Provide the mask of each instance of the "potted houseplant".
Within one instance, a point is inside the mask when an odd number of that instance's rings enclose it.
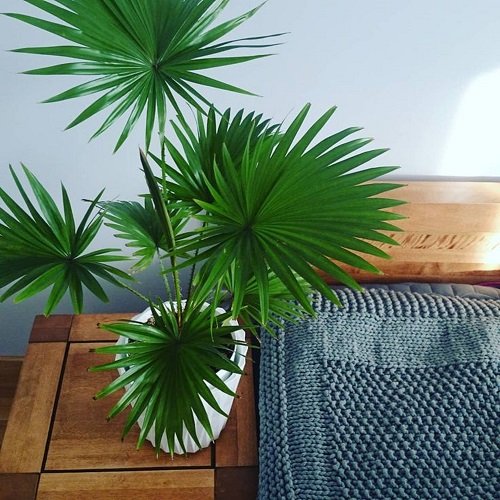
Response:
[[[70,61],[28,72],[43,75],[89,75],[93,78],[52,98],[51,102],[98,94],[98,98],[70,123],[71,128],[99,112],[109,112],[95,136],[104,132],[123,116],[126,120],[115,147],[119,149],[141,117],[145,114],[145,139],[137,162],[144,171],[146,187],[140,201],[107,201],[101,193],[91,200],[82,222],[76,224],[68,194],[62,187],[62,210],[35,176],[23,166],[30,192],[12,167],[11,172],[25,208],[0,187],[0,274],[1,302],[12,296],[19,302],[51,286],[44,314],[49,315],[68,291],[76,313],[83,311],[84,288],[106,301],[101,279],[140,295],[148,307],[147,317],[100,326],[121,336],[119,344],[98,350],[118,355],[115,361],[93,369],[120,369],[120,375],[96,397],[126,388],[123,396],[111,411],[110,418],[132,404],[123,435],[141,418],[142,424],[138,447],[149,435],[157,450],[184,452],[205,445],[201,433],[215,439],[210,411],[227,416],[228,409],[221,407],[211,388],[235,397],[235,388],[228,385],[228,374],[241,374],[242,342],[238,320],[258,337],[259,329],[284,320],[295,320],[313,312],[308,295],[315,289],[337,304],[336,296],[317,274],[317,269],[336,277],[341,282],[359,290],[359,286],[337,263],[344,263],[375,273],[379,271],[359,254],[387,257],[373,242],[396,243],[382,231],[398,229],[390,222],[401,217],[387,210],[402,203],[379,195],[398,187],[395,183],[370,182],[392,171],[395,167],[358,168],[381,154],[385,150],[363,150],[369,139],[347,139],[360,129],[350,128],[332,133],[326,130],[335,108],[329,109],[309,127],[303,126],[311,106],[305,105],[288,126],[274,125],[254,112],[219,112],[198,89],[203,86],[238,92],[247,92],[205,75],[203,70],[248,61],[267,54],[233,55],[236,50],[252,50],[272,46],[272,35],[225,42],[222,38],[258,11],[258,7],[232,20],[217,24],[217,18],[229,0],[24,0],[48,14],[52,20],[19,14],[8,15],[65,39],[70,45],[23,48],[17,52],[66,57]],[[157,264],[166,295],[160,299],[143,296],[135,290],[131,276],[112,263],[129,258],[113,249],[87,250],[104,223],[135,250],[134,272]],[[185,116],[186,104],[197,112],[193,125]],[[199,223],[194,229],[187,224],[193,219]]]

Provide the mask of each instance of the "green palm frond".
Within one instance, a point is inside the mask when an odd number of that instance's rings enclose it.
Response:
[[[102,213],[92,215],[102,193],[92,201],[80,224],[76,226],[71,205],[65,189],[62,185],[63,215],[58,209],[53,199],[32,173],[23,165],[24,172],[40,210],[34,206],[13,169],[10,169],[19,192],[27,207],[27,212],[0,187],[0,199],[5,205],[5,209],[0,207],[0,288],[11,285],[0,297],[0,302],[16,294],[15,302],[19,302],[28,298],[51,286],[53,286],[44,311],[44,315],[49,315],[61,300],[68,289],[70,294],[75,312],[81,312],[83,305],[83,287],[87,288],[101,300],[108,301],[107,296],[97,278],[103,279],[116,285],[122,286],[117,278],[130,279],[127,274],[108,263],[127,259],[110,253],[116,250],[108,248],[85,253],[102,224]]]
[[[201,110],[210,105],[209,101],[197,90],[197,86],[208,87],[247,94],[251,93],[203,74],[204,70],[253,60],[270,54],[236,55],[224,55],[235,50],[270,47],[276,44],[258,42],[276,35],[221,41],[228,34],[256,13],[260,6],[230,20],[216,24],[217,19],[230,0],[85,0],[24,0],[48,14],[56,21],[50,21],[12,12],[8,15],[62,38],[72,44],[47,47],[30,47],[16,50],[20,52],[63,57],[73,61],[28,71],[27,74],[48,75],[82,75],[94,78],[50,98],[45,102],[55,102],[95,94],[101,95],[67,126],[71,128],[111,106],[111,112],[93,136],[98,136],[124,115],[128,115],[115,149],[119,148],[144,112],[146,113],[146,146],[148,149],[156,119],[162,136],[167,118],[167,105],[171,106],[177,113],[181,113],[180,99]]]
[[[194,426],[193,414],[197,417],[209,435],[212,436],[212,430],[203,401],[220,413],[224,413],[208,388],[206,382],[231,396],[235,395],[215,373],[222,369],[235,373],[242,373],[238,366],[225,355],[239,342],[232,339],[230,333],[241,328],[226,323],[230,313],[221,314],[213,318],[211,309],[189,304],[182,313],[180,326],[176,314],[161,303],[150,305],[154,315],[154,324],[127,322],[100,325],[103,329],[123,336],[133,341],[123,345],[114,345],[96,349],[100,353],[124,355],[120,360],[92,368],[93,371],[126,368],[126,372],[99,393],[95,398],[101,398],[126,387],[126,392],[109,413],[110,419],[134,402],[134,407],[127,419],[123,433],[124,438],[140,416],[144,413],[145,419],[137,444],[138,448],[143,444],[150,429],[155,425],[155,449],[159,455],[161,439],[165,435],[172,455],[176,437],[184,451],[183,433],[184,427],[199,446]]]
[[[131,268],[140,271],[148,267],[153,261],[160,249],[166,250],[167,244],[163,233],[159,225],[158,218],[150,199],[144,199],[144,204],[133,201],[119,201],[107,202],[102,206],[106,209],[105,216],[107,221],[105,224],[116,231],[115,236],[129,241],[125,246],[139,248],[133,254],[134,257],[141,257]]]
[[[240,319],[255,336],[259,337],[258,331],[262,328],[269,332],[273,336],[277,335],[272,326],[281,326],[285,322],[296,323],[300,320],[305,319],[308,313],[301,304],[295,301],[294,297],[280,279],[273,273],[269,271],[267,279],[267,290],[262,289],[262,280],[259,285],[255,276],[251,277],[246,286],[242,301],[243,306],[239,312]],[[227,291],[234,296],[236,292],[234,281],[234,273],[231,269],[225,283]],[[310,295],[312,291],[308,283],[299,276],[295,276],[305,295]],[[263,316],[268,310],[268,316]],[[234,269],[235,263],[231,268]]]
[[[132,255],[140,258],[131,268],[140,272],[150,266],[154,259],[161,252],[167,253],[171,250],[168,246],[167,241],[158,216],[150,197],[145,197],[143,204],[135,201],[115,201],[103,203],[105,210],[104,216],[107,221],[105,224],[116,231],[115,236],[122,239],[128,240],[127,247],[138,248]],[[175,234],[181,231],[188,219],[181,210],[173,208],[169,210]]]
[[[238,169],[241,164],[245,151],[252,151],[262,137],[272,137],[278,125],[269,125],[270,120],[263,120],[262,115],[251,112],[245,115],[243,110],[239,110],[232,118],[230,108],[218,119],[215,110],[211,107],[206,117],[199,112],[197,118],[197,134],[193,132],[188,123],[180,116],[179,123],[171,122],[182,149],[182,154],[171,141],[166,141],[167,147],[173,161],[173,166],[164,166],[166,176],[171,180],[166,185],[169,192],[169,196],[181,201],[188,206],[195,212],[200,211],[200,206],[193,200],[201,200],[207,202],[214,201],[207,183],[215,182],[215,173],[214,166],[222,163],[225,148]],[[155,158],[158,165],[162,166],[161,159]]]
[[[285,131],[275,131],[274,142],[263,137],[251,151],[247,146],[240,167],[236,166],[226,149],[222,162],[214,167],[214,180],[206,184],[213,198],[212,202],[196,201],[205,212],[197,216],[204,225],[181,244],[182,250],[199,252],[191,261],[203,261],[199,275],[201,294],[225,278],[231,268],[233,272],[234,295],[233,314],[237,316],[244,302],[244,292],[250,279],[255,279],[264,318],[269,314],[269,293],[268,274],[271,270],[305,309],[311,312],[311,306],[298,277],[333,301],[338,302],[334,294],[316,273],[317,268],[349,286],[359,288],[358,284],[334,262],[344,263],[369,272],[379,273],[378,269],[359,254],[388,258],[387,254],[370,242],[397,243],[382,232],[399,230],[389,222],[403,218],[389,210],[404,203],[379,196],[396,188],[398,184],[370,183],[380,176],[393,171],[397,167],[377,167],[355,170],[386,151],[381,149],[357,152],[371,140],[367,139],[342,140],[360,129],[352,128],[328,136],[313,146],[314,138],[320,133],[334,112],[333,107],[300,136],[300,130],[309,110],[307,104]]]

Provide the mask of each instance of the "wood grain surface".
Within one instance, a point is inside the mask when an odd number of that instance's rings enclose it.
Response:
[[[227,467],[215,469],[215,478],[216,500],[256,500],[258,492],[258,467]]]
[[[146,471],[66,473],[58,473],[42,474],[40,479],[37,500],[115,500],[119,498],[139,500],[214,500],[214,470],[202,469],[200,470]]]
[[[384,244],[377,245],[391,256],[390,260],[371,257],[366,258],[382,271],[384,275],[377,275],[361,271],[345,265],[339,265],[361,283],[391,283],[408,281],[429,282],[450,282],[475,284],[486,281],[500,281],[500,183],[442,182],[410,182],[404,187],[391,192],[392,197],[404,200],[409,203],[392,210],[408,218],[395,223],[402,231],[388,233],[400,246]],[[332,284],[338,283],[330,277],[322,274],[326,281]]]
[[[110,323],[132,318],[136,313],[109,313],[107,314],[91,314],[77,315],[74,317],[69,339],[71,342],[98,341],[107,341],[116,342],[118,339],[117,335],[102,329],[98,327],[99,323]]]
[[[258,465],[258,454],[256,424],[256,415],[255,400],[253,380],[253,363],[250,351],[249,353],[244,374],[241,379],[237,389],[238,398],[235,401],[231,410],[229,419],[220,437],[216,442],[215,453],[215,461],[216,467],[253,466]]]
[[[13,356],[2,356],[0,359],[0,448],[2,443],[7,423],[8,418],[14,397],[21,369],[23,357]]]
[[[0,472],[13,473],[17,472],[26,473],[36,473],[41,471],[42,464],[57,390],[66,347],[66,343],[36,343],[29,345],[24,360],[20,375],[17,392],[10,413],[9,422],[0,452]]]
[[[68,339],[73,317],[72,315],[67,315],[55,314],[48,317],[38,315],[35,317],[30,336],[29,342],[66,342]]]
[[[37,489],[39,478],[39,474],[20,474],[0,473],[0,500],[36,500]]]
[[[150,468],[211,466],[211,448],[186,456],[175,456],[174,460],[164,452],[157,461],[153,446],[147,441],[140,450],[136,450],[136,445],[139,434],[139,429],[136,425],[122,443],[121,436],[126,417],[127,410],[107,423],[106,416],[122,393],[116,393],[100,400],[93,400],[93,396],[113,380],[116,376],[112,371],[96,372],[88,372],[88,367],[112,361],[113,356],[92,353],[88,350],[104,344],[72,343],[69,348],[63,384],[62,385],[46,463],[45,470],[82,470],[87,469]]]

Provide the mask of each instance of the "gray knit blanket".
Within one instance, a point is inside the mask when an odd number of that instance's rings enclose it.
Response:
[[[500,498],[499,409],[500,299],[483,300],[374,290],[358,293],[346,289],[337,291],[344,307],[340,309],[318,296],[313,303],[318,316],[297,325],[287,324],[277,332],[278,340],[264,334],[262,341],[259,396],[260,438],[259,459],[260,465],[259,500],[382,499],[450,499],[491,500]]]

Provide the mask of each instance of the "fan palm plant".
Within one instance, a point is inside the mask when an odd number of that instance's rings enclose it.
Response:
[[[127,390],[109,414],[111,418],[133,403],[124,431],[124,436],[139,418],[144,419],[138,447],[152,429],[157,453],[164,437],[172,454],[176,441],[185,452],[184,430],[200,445],[195,420],[214,438],[206,406],[225,413],[207,388],[207,383],[232,396],[236,395],[216,374],[220,370],[241,374],[241,368],[225,355],[241,343],[232,336],[239,326],[228,320],[238,318],[258,336],[259,329],[284,320],[295,321],[313,312],[308,295],[315,289],[338,304],[338,298],[317,274],[319,269],[352,288],[361,288],[342,268],[342,263],[375,273],[379,272],[364,256],[388,257],[377,243],[397,244],[384,232],[399,230],[392,223],[402,217],[390,210],[402,202],[383,196],[400,185],[375,181],[396,167],[362,167],[385,151],[365,149],[370,139],[352,138],[360,129],[350,128],[331,133],[329,127],[335,108],[329,109],[309,127],[303,126],[311,107],[306,104],[289,125],[272,124],[257,113],[218,111],[199,90],[200,85],[235,92],[247,92],[205,75],[203,70],[250,61],[268,54],[233,55],[233,51],[271,47],[267,40],[275,35],[228,41],[222,38],[257,12],[259,7],[219,25],[215,22],[229,0],[24,0],[52,16],[52,20],[19,14],[10,16],[65,39],[70,45],[22,48],[18,52],[65,57],[71,61],[27,72],[40,75],[89,75],[91,79],[53,97],[50,102],[96,94],[98,98],[69,124],[70,128],[107,109],[109,113],[95,135],[101,134],[125,114],[125,124],[115,145],[118,149],[145,113],[145,149],[139,154],[147,189],[142,201],[105,201],[100,192],[77,227],[65,188],[62,192],[63,214],[54,200],[27,168],[23,167],[37,207],[14,170],[10,169],[26,209],[0,188],[4,208],[0,209],[0,287],[8,287],[0,299],[22,300],[52,286],[45,313],[50,315],[68,289],[76,312],[83,310],[84,286],[104,301],[107,297],[98,279],[120,286],[142,297],[150,309],[151,322],[126,321],[100,326],[129,340],[97,351],[117,355],[117,360],[93,369],[122,369],[122,374],[95,397],[102,397],[123,388]],[[110,263],[124,259],[112,248],[86,252],[103,223],[111,227],[133,252],[135,272],[157,264],[165,286],[165,298],[154,300],[135,291],[130,276]],[[186,105],[196,110],[196,122],[193,128],[183,114]],[[150,150],[154,130],[159,137],[158,155]],[[197,220],[196,229],[188,229],[187,222]],[[223,303],[227,306],[224,315],[216,309]]]

